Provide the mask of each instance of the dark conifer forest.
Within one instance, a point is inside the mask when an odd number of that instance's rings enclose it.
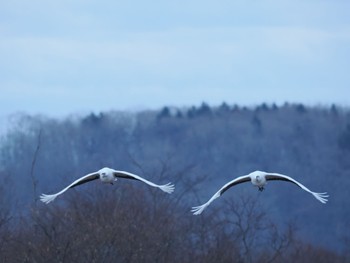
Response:
[[[52,118],[42,115],[14,114],[9,120],[9,127],[0,140],[0,262],[227,262],[350,262],[350,110],[339,106],[308,106],[288,103],[278,106],[264,103],[254,107],[246,107],[224,103],[217,106],[202,104],[186,108],[166,107],[159,110],[144,110],[136,112],[115,111],[68,116],[63,118]],[[327,192],[330,196],[327,204],[322,204],[311,195],[293,184],[278,181],[269,182],[262,193],[250,183],[236,185],[214,202],[200,215],[193,216],[190,207],[203,204],[222,186],[230,180],[255,170],[281,173],[292,177],[315,192]],[[120,179],[112,185],[96,180],[69,190],[48,205],[39,201],[40,194],[56,193],[81,176],[96,171],[105,166],[134,173],[159,184],[175,183],[175,192],[170,195],[134,180]]]

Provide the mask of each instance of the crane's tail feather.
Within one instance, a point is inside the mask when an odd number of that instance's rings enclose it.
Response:
[[[209,205],[209,203],[205,203],[205,204],[198,206],[192,207],[191,211],[194,215],[198,215],[202,213],[205,208]]]
[[[170,194],[175,190],[175,186],[169,182],[169,183],[164,185],[160,185],[159,188],[163,191]]]
[[[328,192],[320,193],[318,193],[312,192],[312,194],[316,199],[320,201],[320,202],[325,204],[328,200],[327,198],[330,196],[326,193]]]
[[[56,194],[48,195],[44,194],[43,194],[40,196],[40,200],[45,203],[47,204],[53,201],[54,201],[54,200],[58,195]]]

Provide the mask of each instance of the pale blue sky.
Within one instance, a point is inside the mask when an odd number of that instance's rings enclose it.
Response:
[[[123,1],[108,0],[96,1],[88,0],[62,1],[32,0],[0,0],[0,117],[22,110],[31,114],[42,113],[52,116],[59,116],[81,112],[114,110],[156,109],[165,105],[180,106],[198,105],[203,101],[215,106],[225,101],[230,104],[253,105],[264,102],[281,104],[286,101],[305,103],[311,105],[338,103],[343,106],[350,106],[350,1],[344,0],[280,0],[260,1],[256,0],[176,1]]]

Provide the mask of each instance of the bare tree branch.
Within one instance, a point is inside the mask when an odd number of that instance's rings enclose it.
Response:
[[[36,164],[37,159],[39,151],[41,144],[41,135],[42,131],[40,128],[37,141],[37,146],[34,153],[33,158],[31,165],[30,175],[32,183],[33,189],[33,199],[35,202],[36,204],[37,198],[37,182],[38,182],[34,175],[35,164]]]

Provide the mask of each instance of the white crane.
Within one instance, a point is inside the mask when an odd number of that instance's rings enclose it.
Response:
[[[113,184],[114,181],[117,181],[117,178],[123,178],[137,180],[145,183],[153,187],[156,187],[169,194],[173,192],[175,188],[173,184],[169,183],[164,185],[159,185],[149,181],[137,175],[128,172],[116,170],[109,168],[105,167],[95,172],[90,173],[76,180],[72,183],[62,190],[55,194],[48,195],[43,193],[40,197],[41,201],[47,204],[51,202],[58,196],[62,194],[69,189],[88,182],[93,180],[100,179],[104,183],[109,183]]]
[[[241,176],[231,181],[226,184],[210,198],[207,202],[202,205],[194,207],[193,206],[191,211],[194,215],[198,215],[202,213],[204,209],[210,205],[213,201],[219,197],[226,191],[230,188],[238,184],[251,181],[253,185],[258,187],[260,191],[263,191],[266,183],[271,180],[280,180],[290,182],[298,186],[302,189],[308,192],[314,196],[318,200],[322,203],[326,203],[329,196],[326,192],[320,193],[313,192],[303,185],[297,181],[290,177],[282,174],[276,173],[271,173],[260,171],[255,171],[247,175]]]

